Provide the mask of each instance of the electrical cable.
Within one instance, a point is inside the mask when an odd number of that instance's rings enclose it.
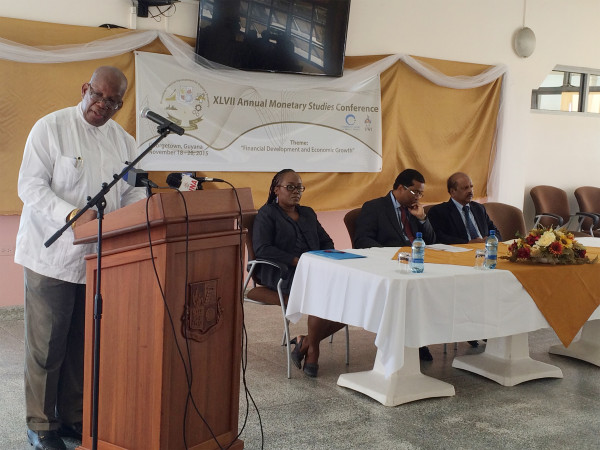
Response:
[[[244,294],[243,290],[244,286],[244,277],[240,275],[240,303],[242,318],[242,331],[241,354],[242,382],[243,382],[246,404],[246,409],[243,422],[239,432],[236,438],[237,439],[241,436],[247,424],[251,402],[257,413],[260,428],[261,438],[261,449],[264,449],[264,431],[259,409],[248,387],[246,377],[248,344],[247,333],[245,323]],[[237,223],[237,227],[239,231],[239,252],[240,274],[244,274],[243,241],[243,236],[242,209],[237,190],[232,184],[227,181],[222,181],[231,187],[235,195],[238,206],[239,216]],[[228,449],[235,441],[234,439],[226,448]]]
[[[176,12],[176,6],[173,2],[172,4],[168,5],[167,9],[163,10],[159,6],[155,6],[155,8],[159,11],[158,14],[153,14],[149,9],[149,16],[157,22],[160,22],[163,16],[164,17],[168,18],[174,16]],[[168,14],[167,13],[172,9],[173,9],[172,13]]]
[[[166,295],[161,284],[156,265],[153,250],[149,214],[149,198],[156,194],[152,194],[146,201],[146,225],[148,236],[150,255],[155,276],[160,291],[164,306],[168,316],[175,345],[182,363],[187,383],[188,391],[188,398],[186,401],[186,412],[184,412],[184,417],[186,416],[188,400],[191,400],[198,415],[204,423],[209,431],[213,439],[217,444],[221,450],[223,449],[212,429],[204,417],[200,412],[193,398],[191,391],[191,373],[189,373],[181,348],[177,340],[177,336],[171,312],[166,299]],[[184,203],[186,222],[187,227],[186,236],[186,282],[185,291],[187,297],[187,246],[189,239],[189,218],[187,210],[187,205],[182,193],[177,190]],[[188,448],[185,435],[184,436],[184,448],[188,450]],[[185,419],[183,425],[183,431],[185,434]],[[188,340],[186,335],[186,345]],[[189,348],[188,355],[189,357]],[[191,372],[191,363],[190,370]]]
[[[244,283],[243,271],[243,239],[242,208],[236,188],[229,182],[223,181],[231,187],[235,195],[238,208],[238,217],[237,224],[239,240],[238,250],[240,273],[240,301],[242,320],[241,353],[242,380],[244,388],[246,407],[243,423],[236,437],[225,447],[221,446],[212,429],[200,411],[192,394],[193,372],[190,347],[186,327],[184,327],[184,336],[186,344],[187,366],[184,355],[178,342],[174,323],[158,273],[153,252],[150,227],[149,210],[149,196],[146,202],[146,225],[151,259],[155,276],[168,317],[177,350],[184,369],[188,389],[185,405],[182,428],[184,447],[188,449],[186,433],[186,422],[190,401],[196,413],[206,426],[214,440],[221,450],[229,449],[242,434],[247,424],[251,403],[256,411],[259,423],[261,436],[261,449],[264,449],[264,431],[259,409],[248,387],[246,376],[248,353],[248,345],[247,330],[245,324],[244,299],[243,290]],[[186,228],[185,251],[185,283],[184,287],[185,309],[188,305],[188,297],[189,293],[187,288],[189,267],[189,218],[187,204],[183,195],[179,190],[171,188],[178,193],[183,202],[185,212]],[[186,308],[184,315],[188,312]]]

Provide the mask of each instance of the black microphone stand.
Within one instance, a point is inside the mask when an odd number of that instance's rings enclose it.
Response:
[[[52,245],[81,215],[94,206],[96,206],[98,214],[97,255],[97,263],[96,284],[94,300],[93,374],[92,415],[92,450],[96,450],[98,441],[98,415],[100,352],[100,338],[103,301],[101,293],[102,224],[106,202],[105,196],[116,183],[120,180],[163,139],[171,132],[168,125],[157,127],[159,137],[132,162],[126,161],[127,166],[118,174],[113,174],[113,180],[109,183],[104,182],[101,189],[93,198],[89,196],[87,198],[88,203],[82,209],[51,237],[44,244],[46,248]]]

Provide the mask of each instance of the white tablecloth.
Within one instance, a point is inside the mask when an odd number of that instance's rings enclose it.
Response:
[[[287,317],[295,324],[304,313],[363,328],[376,334],[375,344],[381,353],[386,378],[404,365],[404,347],[418,347],[430,344],[444,343],[507,336],[549,327],[531,298],[511,272],[502,270],[483,271],[468,267],[426,263],[424,274],[402,273],[397,262],[391,259],[397,248],[373,248],[346,251],[367,256],[359,259],[336,260],[307,253],[300,258],[287,306]]]

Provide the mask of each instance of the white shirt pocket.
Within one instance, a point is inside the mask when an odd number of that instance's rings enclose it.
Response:
[[[54,169],[52,184],[62,190],[68,190],[76,187],[84,173],[83,161],[81,158],[69,156],[60,156],[56,162]]]

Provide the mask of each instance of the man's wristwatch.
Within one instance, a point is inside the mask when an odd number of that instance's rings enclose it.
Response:
[[[76,208],[70,212],[66,219],[66,222],[68,222],[79,213],[80,209],[78,209]],[[74,221],[71,225],[72,228],[74,228],[75,223]]]

